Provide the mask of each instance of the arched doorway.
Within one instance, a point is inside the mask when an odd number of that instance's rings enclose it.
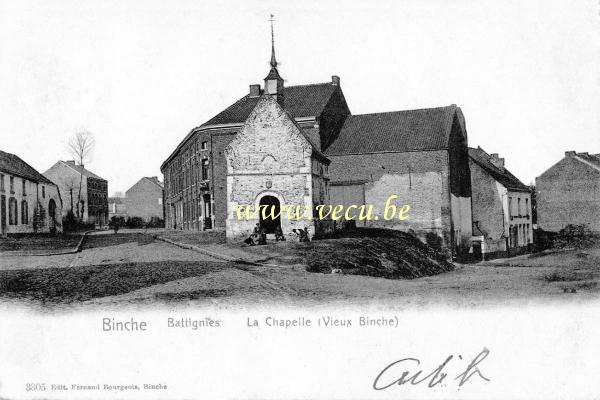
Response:
[[[48,208],[49,224],[49,228],[50,232],[55,232],[56,228],[56,204],[54,200],[50,199],[49,201]]]
[[[260,220],[260,227],[264,229],[267,234],[271,233],[275,233],[276,228],[281,226],[280,213],[280,204],[279,200],[275,196],[267,195],[262,197],[259,204],[260,208],[259,216]],[[266,208],[264,212],[263,213],[263,208]],[[264,213],[265,219],[263,216]]]

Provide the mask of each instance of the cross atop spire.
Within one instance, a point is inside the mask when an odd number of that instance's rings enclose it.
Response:
[[[270,64],[272,68],[276,68],[277,67],[277,63],[275,55],[274,42],[274,31],[273,22],[275,21],[274,16],[273,14],[270,14],[270,19],[269,19],[271,26],[272,46],[272,52]]]
[[[279,73],[277,69],[278,64],[276,60],[275,54],[274,41],[274,30],[273,25],[274,19],[274,15],[270,13],[270,17],[269,21],[271,26],[272,51],[270,65],[271,67],[269,73],[265,79],[265,92],[270,95],[276,96],[278,102],[283,106],[283,90],[284,82]]]

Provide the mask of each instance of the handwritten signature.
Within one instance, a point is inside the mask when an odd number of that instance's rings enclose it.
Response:
[[[388,365],[378,374],[373,383],[374,390],[382,390],[387,389],[393,386],[400,386],[405,384],[418,385],[428,380],[427,387],[432,388],[442,383],[448,377],[448,372],[444,372],[446,368],[451,362],[455,356],[450,355],[435,369],[425,376],[424,370],[415,368],[413,371],[405,365],[412,364],[417,368],[421,362],[418,358],[406,358],[395,361]],[[480,365],[489,354],[491,352],[486,347],[474,358],[473,358],[464,370],[453,379],[458,381],[458,387],[462,386],[468,382],[474,375],[486,381],[490,381],[490,379],[484,376],[480,369]],[[458,360],[463,360],[462,356],[458,354]]]

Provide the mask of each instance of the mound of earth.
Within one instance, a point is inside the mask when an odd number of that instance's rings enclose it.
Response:
[[[343,273],[395,279],[409,279],[434,275],[454,270],[454,265],[446,260],[446,255],[422,242],[417,238],[409,233],[386,229],[359,228],[346,231],[338,231],[315,238],[306,254],[307,271],[311,272],[330,273],[335,270],[339,270]]]

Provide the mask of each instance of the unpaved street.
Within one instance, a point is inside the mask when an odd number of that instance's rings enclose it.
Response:
[[[73,273],[92,268],[102,271],[102,267],[113,268],[123,265],[134,273],[143,275],[145,270],[154,271],[163,264],[180,268],[203,268],[199,273],[187,271],[183,278],[161,278],[160,283],[141,284],[113,295],[94,294],[74,303],[89,306],[129,303],[141,305],[156,304],[209,304],[229,306],[242,306],[273,303],[280,304],[323,305],[337,302],[392,306],[400,308],[433,304],[453,306],[472,306],[514,302],[521,304],[538,300],[573,301],[599,298],[598,282],[600,275],[600,248],[568,251],[539,257],[527,256],[504,260],[497,260],[479,265],[461,265],[454,271],[434,276],[409,280],[394,280],[353,275],[308,273],[301,264],[286,266],[228,263],[204,254],[155,240],[147,235],[131,233],[127,235],[93,239],[80,253],[55,256],[0,256],[0,271],[12,272],[19,270],[52,272],[49,268],[59,268]],[[123,279],[131,279],[126,273]],[[10,301],[18,301],[12,296]]]

